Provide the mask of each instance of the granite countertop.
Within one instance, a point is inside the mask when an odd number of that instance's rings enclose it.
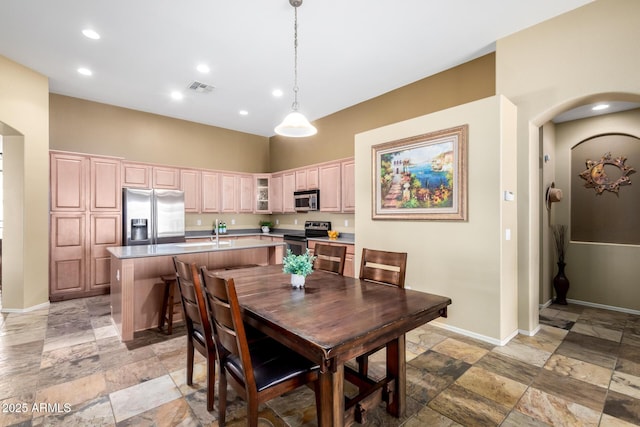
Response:
[[[350,244],[352,245],[355,244],[355,239],[353,235],[346,233],[344,235],[342,234],[336,239],[331,239],[327,237],[311,237],[307,239],[309,240],[313,240],[313,241],[333,243]]]
[[[296,234],[303,233],[303,230],[273,229],[268,233],[263,233],[258,229],[254,230],[250,229],[244,230],[236,230],[220,235],[220,238],[246,236],[261,236],[261,235],[277,237],[282,237],[286,234]],[[324,237],[311,237],[307,240],[311,240],[323,242],[347,244],[355,244],[355,235],[352,233],[341,233],[337,239],[331,240],[328,236]],[[208,238],[212,235],[210,230],[203,230],[201,231],[187,231],[186,236],[186,240],[200,238]]]
[[[122,259],[180,255],[205,252],[212,252],[234,250],[281,246],[285,244],[282,242],[275,242],[256,239],[243,239],[241,240],[230,240],[222,241],[218,244],[215,242],[191,242],[168,244],[131,246],[110,247],[106,249],[117,258]]]

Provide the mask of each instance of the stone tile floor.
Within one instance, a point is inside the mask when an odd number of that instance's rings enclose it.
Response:
[[[535,337],[517,336],[505,346],[498,347],[429,325],[417,329],[407,334],[407,414],[401,420],[388,416],[382,407],[369,414],[368,425],[375,426],[619,426],[640,425],[640,316],[574,305],[564,306],[553,305],[540,311],[541,329]],[[28,313],[0,315],[0,426],[217,426],[217,411],[207,412],[203,358],[198,355],[194,386],[185,385],[186,341],[184,327],[178,326],[170,337],[154,330],[138,333],[132,345],[120,343],[110,321],[108,295],[51,304],[49,308]],[[261,426],[312,426],[316,424],[314,396],[310,389],[303,387],[261,407]],[[245,407],[242,400],[230,392],[227,418],[231,426],[245,426]],[[372,373],[381,372],[384,355],[372,360]]]

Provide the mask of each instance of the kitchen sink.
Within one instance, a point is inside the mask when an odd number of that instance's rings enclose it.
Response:
[[[219,241],[217,244],[214,240],[214,242],[199,242],[183,243],[179,243],[175,244],[175,246],[188,248],[191,247],[209,247],[224,246],[231,245],[232,241]]]

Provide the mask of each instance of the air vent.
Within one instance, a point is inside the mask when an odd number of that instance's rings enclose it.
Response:
[[[214,90],[214,86],[203,83],[198,81],[193,81],[188,87],[189,89],[199,93],[208,93]]]

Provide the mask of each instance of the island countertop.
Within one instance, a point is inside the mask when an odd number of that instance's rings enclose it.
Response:
[[[181,255],[198,253],[261,248],[284,246],[284,242],[278,242],[255,239],[241,239],[239,240],[228,240],[217,242],[190,242],[167,244],[128,246],[111,247],[107,248],[108,252],[113,256],[119,259],[142,258],[148,257],[167,256]]]

